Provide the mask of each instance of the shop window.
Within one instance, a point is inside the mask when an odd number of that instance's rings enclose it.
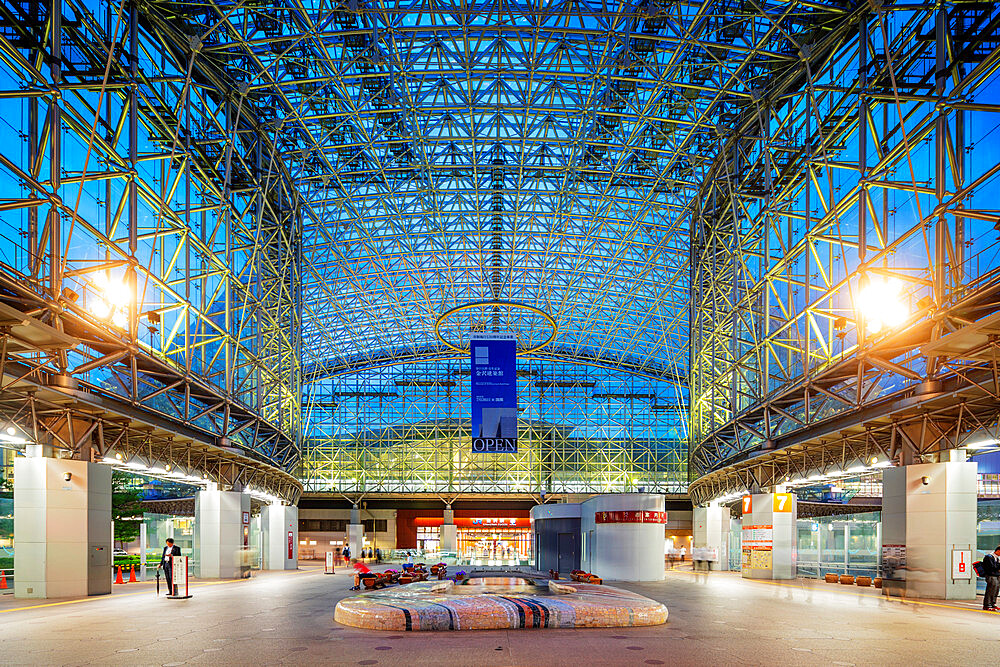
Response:
[[[374,532],[377,533],[381,532],[382,533],[387,532],[387,519],[366,519],[362,521],[365,533],[370,533]]]
[[[299,528],[300,532],[342,532],[346,531],[348,521],[341,519],[300,519],[299,524]]]

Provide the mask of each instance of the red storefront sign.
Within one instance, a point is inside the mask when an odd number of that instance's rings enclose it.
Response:
[[[453,519],[455,526],[461,528],[531,528],[530,517],[485,517],[479,518],[457,517]],[[443,525],[444,521],[442,517],[417,517],[414,521],[416,527],[439,527]]]
[[[663,511],[628,510],[626,511],[603,511],[595,513],[595,522],[599,524],[622,523],[645,523],[664,524],[667,520],[667,513]]]

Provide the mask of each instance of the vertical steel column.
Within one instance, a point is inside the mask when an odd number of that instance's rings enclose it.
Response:
[[[62,269],[63,255],[61,221],[59,206],[55,201],[49,206],[48,217],[50,256],[50,295],[54,300],[59,297],[62,287]],[[58,197],[61,186],[61,133],[62,129],[60,99],[58,92],[50,95],[49,125],[50,175],[51,192]],[[61,76],[62,42],[61,0],[52,0],[50,14],[51,57],[50,68],[51,82],[57,92],[62,82]]]
[[[807,382],[811,375],[812,328],[810,323],[812,250],[811,243],[811,200],[813,147],[814,139],[812,132],[812,115],[814,108],[814,91],[811,80],[807,78],[805,101],[805,119],[804,128],[806,144],[804,169],[805,173],[804,214],[805,226],[803,236],[804,246],[804,269],[803,281],[805,293],[803,301],[802,318],[805,328],[805,350],[802,373]],[[806,73],[812,76],[808,66],[809,45],[803,45],[806,52],[804,56]]]
[[[945,215],[942,209],[937,217],[934,238],[932,274],[934,305],[940,307],[945,303],[946,223]],[[935,146],[934,165],[935,194],[938,207],[942,207],[946,186],[946,169],[947,151],[946,140],[947,126],[944,108],[939,103],[935,129]],[[947,75],[947,40],[946,36],[947,20],[947,10],[939,4],[935,17],[935,96],[940,102],[944,97]],[[927,360],[927,377],[932,378],[937,374],[938,358],[934,357]],[[942,325],[941,321],[936,321],[932,328],[931,339],[936,339],[941,335]]]
[[[765,154],[764,167],[764,214],[762,218],[764,226],[764,264],[761,274],[766,276],[770,269],[771,257],[771,245],[770,241],[773,216],[772,201],[773,175],[774,168],[773,153],[771,149],[771,137],[772,133],[770,104],[765,100],[762,106],[764,133],[763,149]],[[771,309],[770,304],[773,294],[765,279],[762,284],[764,296],[763,307],[763,334],[762,341],[766,339],[771,330]],[[764,395],[768,393],[769,389],[770,367],[770,355],[765,348],[764,356],[763,380],[765,384]]]
[[[192,259],[191,246],[192,227],[191,216],[191,190],[190,186],[191,168],[188,144],[191,135],[190,120],[190,92],[192,85],[189,77],[183,84],[178,112],[183,114],[183,144],[179,136],[175,141],[175,159],[179,150],[184,152],[180,156],[183,166],[178,172],[178,177],[184,179],[184,200],[185,204],[184,223],[184,230],[181,236],[184,247],[185,336],[184,365],[187,373],[191,373],[193,358],[194,328],[202,326],[196,315],[192,318],[194,311],[191,306]],[[190,402],[185,399],[185,419],[188,419]],[[199,311],[203,310],[203,304],[200,304]],[[177,126],[179,131],[181,126],[179,121]],[[193,52],[189,57],[194,59]],[[169,168],[174,168],[172,163]]]
[[[138,244],[138,190],[137,183],[138,143],[138,97],[137,93],[138,41],[138,20],[136,0],[131,0],[129,6],[129,72],[128,113],[129,139],[128,217],[129,259],[135,263]],[[130,282],[129,286],[132,298],[129,321],[130,334],[138,340],[138,287],[134,265],[130,265],[129,270]],[[132,379],[130,390],[132,399],[138,400],[137,361],[133,355],[130,360]]]
[[[947,76],[947,10],[940,5],[936,13],[935,28],[935,96],[939,101],[944,99]],[[945,215],[942,210],[937,217],[933,255],[933,276],[935,305],[940,306],[945,301],[946,223]],[[935,191],[938,207],[943,204],[946,187],[946,172],[947,150],[946,144],[947,126],[945,110],[939,103],[935,131]]]
[[[266,184],[262,166],[262,147],[263,137],[259,136],[255,140],[254,159],[257,183],[257,187],[255,196],[256,210],[253,228],[259,230],[262,224],[264,212],[265,198],[264,192]],[[257,242],[254,247],[251,260],[258,263],[251,287],[256,307],[255,311],[259,312],[263,291],[262,287],[261,254],[263,250]],[[264,374],[260,363],[256,363],[252,371],[255,376],[255,393],[256,403],[255,408],[259,411],[263,411],[264,391]],[[254,325],[256,342],[255,356],[262,359],[264,346],[262,328],[259,323]],[[252,316],[257,317],[256,313]]]
[[[128,227],[130,256],[134,258],[137,250],[138,201],[137,188],[138,136],[137,83],[138,41],[138,20],[136,4],[133,0],[129,7],[129,89],[128,96],[129,114],[128,118],[129,134],[129,167],[130,171],[128,183]]]
[[[960,288],[964,281],[965,271],[965,218],[958,214],[964,207],[964,198],[956,204],[954,243],[954,260],[952,276],[954,290]],[[964,188],[965,132],[965,112],[962,108],[953,110],[955,127],[954,132],[954,165],[953,182],[955,191],[960,191]],[[955,74],[960,81],[964,78],[964,65],[960,62],[954,62]]]
[[[861,18],[859,40],[859,52],[858,63],[860,92],[859,96],[858,125],[859,179],[860,184],[858,206],[858,252],[859,264],[863,266],[866,260],[867,240],[868,187],[867,182],[867,159],[870,104],[868,93],[868,47],[869,35],[868,16]]]
[[[36,165],[40,163],[39,155],[38,98],[30,95],[28,102],[27,132],[28,136],[28,159],[27,170],[33,177],[37,177],[35,170]],[[28,210],[28,255],[27,259],[28,273],[33,277],[37,277],[41,263],[38,233],[38,208],[32,205]]]
[[[111,238],[114,221],[114,215],[111,200],[113,194],[112,179],[106,179],[104,186],[105,207],[104,218],[105,224],[104,233],[106,237]],[[114,126],[112,119],[114,111],[114,95],[108,94],[105,97],[105,121],[106,125],[105,140],[109,146],[116,146],[116,140]],[[113,59],[116,46],[116,35],[112,34],[115,26],[115,10],[113,4],[108,2],[105,17],[105,28],[109,53],[109,58]],[[105,261],[110,260],[110,248],[106,248],[105,255]]]
[[[223,102],[227,146],[225,172],[223,187],[223,201],[218,213],[223,216],[222,225],[225,241],[226,267],[232,267],[232,212],[233,208],[231,188],[231,174],[232,154],[236,139],[231,98],[227,95]],[[225,369],[224,390],[229,396],[234,392],[235,384],[234,379],[235,347],[238,341],[226,343],[224,358]],[[227,283],[224,293],[226,330],[231,332],[238,331],[238,325],[232,321],[232,296],[234,288],[231,279],[227,279]],[[223,431],[228,434],[229,426],[229,406],[227,405],[225,412]]]

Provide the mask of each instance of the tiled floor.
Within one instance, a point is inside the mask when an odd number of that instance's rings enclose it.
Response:
[[[336,601],[352,593],[347,573],[328,576],[311,567],[297,572],[265,574],[246,582],[195,586],[193,599],[182,601],[157,600],[149,584],[118,586],[114,596],[50,606],[0,595],[0,664],[53,664],[146,665],[195,664],[255,665],[283,663],[369,665],[633,665],[832,665],[966,665],[993,664],[1000,653],[1000,616],[938,602],[915,603],[884,600],[875,591],[801,580],[787,584],[744,581],[730,574],[696,575],[675,570],[661,583],[619,585],[665,603],[671,611],[667,624],[645,628],[408,633],[368,631],[340,626],[331,618]]]

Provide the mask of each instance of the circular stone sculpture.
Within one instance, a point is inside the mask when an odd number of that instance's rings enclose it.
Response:
[[[474,578],[467,584],[457,585],[453,582],[419,582],[404,586],[366,592],[342,600],[336,605],[334,619],[344,625],[377,630],[408,631],[602,627],[629,627],[664,624],[669,612],[663,604],[629,591],[604,585],[577,583],[570,585],[549,581],[546,586],[537,586],[530,580],[511,578]]]

